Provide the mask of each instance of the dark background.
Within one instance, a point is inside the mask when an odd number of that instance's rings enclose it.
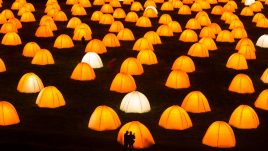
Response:
[[[103,132],[97,132],[87,128],[89,117],[96,107],[100,105],[107,105],[113,108],[118,114],[123,125],[129,121],[137,120],[146,125],[154,137],[156,144],[147,150],[188,150],[223,150],[208,147],[202,144],[202,139],[209,125],[217,120],[228,121],[233,110],[241,104],[247,104],[254,108],[260,118],[260,126],[255,130],[241,130],[233,128],[236,138],[237,144],[235,148],[225,150],[268,150],[267,144],[268,138],[268,112],[254,107],[254,102],[261,91],[267,88],[267,84],[261,83],[260,76],[267,67],[268,61],[268,53],[266,49],[256,47],[257,60],[248,60],[249,69],[245,71],[237,71],[224,67],[231,54],[237,52],[234,49],[237,42],[233,43],[216,43],[219,49],[210,53],[210,57],[205,59],[191,57],[196,64],[196,71],[188,75],[192,86],[188,89],[175,90],[165,87],[165,82],[171,70],[171,66],[176,58],[186,54],[192,43],[183,43],[178,40],[180,34],[176,34],[172,37],[167,38],[161,37],[163,44],[154,46],[159,63],[151,66],[144,65],[144,74],[140,76],[134,76],[137,86],[137,90],[145,94],[149,100],[152,108],[149,113],[141,114],[126,114],[119,110],[120,103],[125,94],[121,94],[109,91],[110,85],[115,75],[119,72],[121,63],[128,57],[136,57],[138,52],[132,50],[134,42],[121,42],[121,48],[107,48],[108,53],[100,55],[105,66],[103,69],[95,69],[96,81],[82,82],[71,80],[70,76],[74,68],[82,59],[86,45],[75,41],[75,48],[59,50],[52,47],[57,36],[63,33],[73,37],[73,30],[66,28],[67,22],[56,22],[58,30],[54,32],[54,38],[38,38],[34,35],[44,11],[46,1],[40,0],[26,0],[33,3],[36,9],[35,16],[37,21],[33,23],[23,23],[23,28],[19,32],[23,45],[12,47],[0,45],[0,56],[6,64],[7,72],[0,74],[0,100],[7,100],[15,106],[20,117],[20,124],[11,126],[0,127],[0,145],[3,150],[23,149],[46,150],[122,150],[121,146],[116,141],[118,130]],[[201,114],[189,114],[193,123],[193,128],[182,131],[165,130],[157,125],[162,112],[171,105],[180,105],[184,97],[193,90],[199,90],[203,92],[209,101],[212,112]],[[24,94],[17,92],[16,87],[21,76],[28,72],[34,72],[41,78],[45,86],[54,85],[61,91],[66,101],[66,106],[55,109],[41,109],[34,104],[38,94]],[[22,57],[22,50],[25,44],[31,41],[35,41],[43,48],[50,50],[56,63],[55,65],[42,66],[32,65],[30,58]],[[249,95],[236,94],[228,91],[228,87],[233,77],[239,73],[245,73],[252,79],[256,92]],[[91,14],[100,7],[86,8],[88,15],[79,18],[90,26],[93,32],[92,38],[102,39],[108,32],[109,27],[90,21]],[[252,17],[245,17],[239,16],[243,22],[250,38],[255,44],[259,36],[268,33],[268,29],[257,29],[254,23],[251,23]],[[156,30],[159,25],[158,19],[151,19],[153,28],[137,28],[134,23],[127,23],[122,20],[125,27],[132,29],[136,39],[140,38],[149,30]],[[164,13],[169,13],[173,19],[179,22],[184,30],[188,19],[195,17],[196,12],[189,16],[177,15],[177,9],[170,12],[159,12],[159,17]],[[219,16],[210,15],[211,21],[219,24],[222,29],[228,29],[228,25],[221,21]],[[65,6],[65,0],[58,0],[63,11],[71,18],[70,6]],[[111,70],[107,70],[107,62],[116,57],[115,67]],[[4,0],[1,10],[11,7],[13,0]],[[244,5],[237,1],[239,8],[236,12],[237,16]],[[127,14],[129,6],[122,5]],[[262,12],[267,15],[267,5]],[[142,12],[137,12],[140,17]],[[4,34],[0,34],[1,40]],[[162,5],[158,5],[159,10]],[[15,15],[18,11],[13,11]],[[210,13],[211,9],[206,11]]]

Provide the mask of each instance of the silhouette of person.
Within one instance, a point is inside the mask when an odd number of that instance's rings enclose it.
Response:
[[[86,41],[84,35],[81,39],[81,41],[82,45],[86,44]]]
[[[129,147],[129,132],[127,130],[124,135],[124,146],[127,150]]]
[[[129,134],[129,148],[132,149],[134,148],[133,145],[135,141],[135,134],[130,131]]]

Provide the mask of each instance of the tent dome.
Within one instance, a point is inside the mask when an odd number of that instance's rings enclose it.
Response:
[[[147,38],[140,38],[137,40],[136,41],[132,49],[137,51],[144,50],[154,50],[153,46],[149,41]]]
[[[141,63],[142,64],[150,65],[155,64],[157,64],[158,63],[157,58],[155,54],[152,50],[142,50],[138,53],[137,58]]]
[[[186,29],[190,29],[194,30],[201,29],[201,25],[200,24],[195,18],[192,18],[188,20],[185,26]]]
[[[76,26],[75,30],[76,29],[74,33],[74,35],[72,39],[77,41],[81,41],[83,37],[85,37],[83,38],[87,41],[92,39],[91,32],[89,29],[85,28],[77,28]]]
[[[231,32],[233,35],[235,39],[239,39],[246,38],[247,37],[247,33],[245,29],[242,27],[236,27],[238,28],[234,28]]]
[[[95,11],[92,13],[91,20],[92,21],[98,21],[99,23],[101,16],[104,14],[100,11]]]
[[[186,72],[179,70],[173,70],[169,75],[165,84],[166,87],[167,85],[167,87],[175,89],[188,88],[190,87],[190,81],[188,76]]]
[[[26,57],[34,57],[34,56],[38,50],[39,51],[41,49],[39,45],[35,42],[29,42],[24,46],[23,50],[23,54],[22,55]]]
[[[110,3],[109,3],[112,7],[117,8],[121,7],[121,4],[119,0],[110,0]]]
[[[4,23],[1,27],[1,28],[0,32],[5,34],[10,32],[14,32],[17,33],[18,32],[17,28],[15,24],[11,22],[8,22]]]
[[[266,89],[262,91],[257,98],[254,104],[254,106],[260,109],[267,110],[268,112],[268,89]]]
[[[238,53],[242,54],[245,58],[249,60],[253,60],[256,59],[255,48],[250,46],[251,45],[242,45],[239,49]]]
[[[0,13],[6,17],[6,19],[10,19],[15,17],[13,13],[10,9],[5,9]]]
[[[172,66],[172,70],[181,70],[185,72],[190,73],[195,71],[195,65],[193,61],[190,57],[182,55],[183,56],[178,57],[174,62]]]
[[[178,33],[182,32],[182,29],[180,24],[178,23],[180,22],[175,21],[171,21],[167,24],[174,33]]]
[[[102,5],[102,6],[100,10],[102,13],[107,13],[107,14],[111,13],[115,12],[114,11],[113,7],[109,4],[106,4]]]
[[[145,11],[147,7],[147,9],[151,8],[155,8],[156,9],[157,7],[156,2],[153,0],[146,0],[143,6],[145,9]],[[158,11],[156,11],[156,12],[157,12]]]
[[[164,2],[161,7],[160,10],[165,11],[173,11],[174,10],[173,5],[171,2]]]
[[[171,28],[167,25],[160,25],[157,29],[156,33],[160,36],[168,37],[172,37],[173,36],[173,32]]]
[[[185,29],[187,30],[184,30],[181,34],[179,38],[180,41],[187,42],[194,42],[198,41],[198,37],[195,31],[194,31],[190,29]]]
[[[124,9],[120,8],[116,8],[113,13],[113,17],[119,19],[125,18],[126,17],[126,13],[125,13]],[[113,0],[113,2],[117,2],[121,5],[118,0]]]
[[[149,112],[151,110],[149,102],[146,96],[140,92],[138,91],[134,91],[125,95],[120,105],[120,110],[121,110],[127,113],[142,113]]]
[[[226,122],[222,121],[216,121],[212,123],[207,130],[202,140],[202,143],[209,146],[213,147],[222,148],[230,148],[235,147],[236,143],[236,141],[234,133],[232,129]]]
[[[150,18],[157,18],[158,16],[158,12],[155,6],[149,5],[151,6],[148,6],[146,7],[144,13],[143,11],[143,16]],[[153,1],[146,1],[145,3],[146,5],[146,2],[155,2]]]
[[[136,90],[136,84],[134,79],[130,74],[124,73],[118,73],[114,78],[112,82],[110,87],[110,91],[113,91],[121,93],[126,93],[131,92]]]
[[[189,6],[184,4],[185,5],[182,5],[179,9],[178,14],[181,15],[191,15],[191,10]]]
[[[227,69],[228,68],[231,68],[237,70],[244,70],[248,69],[248,67],[246,59],[242,54],[238,53],[235,53],[231,55],[228,60],[226,64]]]
[[[245,74],[237,74],[233,79],[230,85],[229,86],[228,90],[234,92],[242,94],[250,93],[254,93],[255,92],[253,84],[250,78],[250,77]]]
[[[109,29],[109,32],[113,32],[117,33],[121,30],[124,29],[124,26],[122,22],[120,21],[114,21],[111,25]]]
[[[136,26],[139,27],[152,27],[152,26],[151,22],[149,18],[145,16],[141,16],[140,19],[139,17],[136,23]]]
[[[259,119],[257,114],[254,110],[254,109],[247,105],[240,105],[234,110],[229,120],[229,123],[230,125],[239,129],[254,129],[258,127],[259,125]]]
[[[41,108],[55,108],[66,105],[65,104],[65,101],[63,96],[59,90],[54,86],[48,86],[44,88],[39,92],[36,102],[37,106]]]
[[[7,71],[6,70],[5,64],[4,63],[2,59],[0,57],[0,73],[3,72]]]
[[[83,81],[87,81],[94,80],[96,78],[95,73],[93,69],[89,64],[82,62],[78,64],[77,65],[73,71],[71,77],[71,79],[76,80]]]
[[[54,36],[52,31],[50,27],[47,25],[40,25],[37,29],[35,35],[37,37],[53,37]]]
[[[262,82],[267,84],[268,82],[268,68],[266,68],[266,69],[263,73],[260,79],[262,80]]]
[[[65,34],[60,34],[62,35],[59,35],[56,39],[54,43],[54,47],[60,49],[66,48],[70,48],[74,47],[73,41],[72,40],[69,36]]]
[[[263,34],[265,35],[260,36],[257,41],[256,43],[256,47],[257,46],[264,48],[268,48],[268,35],[267,34]]]
[[[158,23],[161,24],[166,24],[166,25],[170,23],[172,20],[171,16],[168,14],[164,14],[160,16]]]
[[[209,57],[209,53],[207,48],[206,45],[203,44],[198,42],[196,43],[194,43],[190,48],[188,52],[188,55],[195,57],[199,57],[204,58]]]
[[[125,18],[125,22],[137,22],[138,18],[139,18],[137,14],[138,13],[133,12],[129,12],[126,16]]]
[[[114,17],[110,14],[104,14],[100,16],[99,24],[107,25],[111,25],[114,21]]]
[[[217,42],[229,42],[230,43],[235,42],[234,39],[234,37],[230,31],[226,30],[222,30],[221,33],[220,31],[216,39]]]
[[[207,27],[210,27],[214,33],[215,34],[217,34],[221,32],[222,30],[220,26],[216,23],[212,23]]]
[[[22,44],[20,37],[17,33],[13,32],[8,32],[10,33],[6,33],[3,38],[1,42],[1,44],[5,45],[14,46]]]
[[[255,0],[245,0],[244,4],[247,6],[249,6],[255,2]]]
[[[159,126],[160,126],[166,129],[177,130],[184,130],[189,128],[192,127],[192,122],[187,112],[182,108],[177,105],[173,105],[173,106],[167,108],[162,114],[159,121]]]
[[[107,50],[104,44],[101,40],[97,39],[92,39],[87,45],[85,49],[85,52],[95,52],[99,54],[102,54],[107,52]]]
[[[121,122],[117,114],[112,108],[105,105],[100,105],[102,106],[98,106],[91,115],[89,120],[88,127],[89,128],[96,131],[101,131],[114,130],[121,126]]]
[[[103,66],[103,65],[102,61],[100,57],[97,53],[93,52],[87,52],[83,57],[81,62],[83,62],[89,64],[93,69],[102,68]]]
[[[215,33],[214,33],[212,28],[210,27],[203,27],[200,32],[199,37],[201,38],[208,37],[206,38],[211,38],[215,39],[216,37]]]
[[[22,93],[35,93],[41,91],[44,87],[41,79],[35,74],[31,72],[29,73],[27,73],[23,75],[19,81],[19,82],[17,86],[17,90]]]
[[[203,46],[207,46],[206,47],[209,51],[213,51],[218,49],[216,44],[213,39],[208,37],[203,37],[205,38],[201,38],[199,41],[199,43],[205,45]]]
[[[131,5],[130,10],[132,11],[136,11],[137,12],[143,10],[143,7],[141,3],[137,1],[134,1]]]
[[[93,3],[93,5],[97,6],[101,6],[101,5],[105,4],[105,1],[103,0],[94,0]]]
[[[57,29],[57,27],[54,21],[50,19],[47,19],[43,21],[40,21],[39,25],[42,26],[40,25],[48,26],[49,27],[51,31],[56,31]],[[39,31],[42,35],[42,32],[46,32],[44,31]]]
[[[40,65],[44,65],[55,64],[53,57],[49,50],[45,49],[41,49],[37,51],[34,56],[31,62],[31,64]]]
[[[156,32],[152,31],[149,31],[145,33],[144,38],[146,38],[152,45],[161,44],[162,43],[160,38]]]
[[[135,38],[131,30],[127,28],[125,28],[121,30],[120,31],[117,35],[117,37],[119,40],[126,41],[134,41],[135,39]]]
[[[253,16],[254,14],[253,10],[249,7],[245,7],[241,10],[240,15],[243,16]]]
[[[68,19],[66,15],[63,11],[59,11],[53,16],[53,20],[56,21],[62,21],[60,22],[68,21]]]
[[[131,121],[122,126],[121,129],[120,129],[117,137],[117,141],[122,145],[124,144],[124,135],[126,131],[131,132],[134,134],[135,134],[135,141],[133,147],[136,149],[140,149],[147,148],[155,144],[155,142],[152,135],[147,127],[138,121]]]
[[[139,75],[143,74],[144,71],[141,63],[139,60],[133,57],[128,57],[130,58],[125,59],[121,66],[120,71],[120,73],[126,73],[132,75]]]
[[[86,16],[87,14],[87,13],[84,7],[80,5],[75,6],[77,7],[73,7],[72,11],[72,15],[77,16]]]
[[[219,5],[215,5],[213,8],[212,7],[211,14],[216,15],[222,15],[224,11],[223,7]]]
[[[256,52],[255,47],[252,41],[250,40],[252,39],[247,38],[243,38],[239,40],[237,44],[235,49],[238,50],[240,50],[241,46],[245,45],[249,45],[253,50],[254,48],[254,52],[255,50]]]
[[[120,47],[120,43],[116,35],[112,33],[107,33],[109,34],[106,34],[102,40],[102,41],[106,47]]]
[[[34,13],[28,12],[24,12],[21,17],[20,20],[22,22],[35,22],[36,20],[33,14]]]
[[[183,108],[188,112],[196,113],[200,113],[209,112],[211,111],[209,103],[207,99],[202,92],[198,91],[193,91],[189,93],[188,93],[186,97],[184,99],[181,106]]]
[[[253,23],[257,23],[260,19],[265,18],[265,15],[262,13],[256,13],[253,18],[252,21]]]
[[[20,120],[17,112],[14,106],[10,103],[6,101],[0,101],[0,126],[5,126],[12,125],[20,123]]]

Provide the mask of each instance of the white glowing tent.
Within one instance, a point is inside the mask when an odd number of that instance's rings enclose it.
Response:
[[[268,34],[263,34],[265,35],[260,36],[257,41],[256,43],[256,47],[257,46],[264,48],[268,48]]]

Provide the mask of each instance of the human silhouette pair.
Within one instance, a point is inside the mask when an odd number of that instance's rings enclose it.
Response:
[[[124,147],[127,149],[133,149],[133,145],[135,141],[135,134],[130,131],[126,131],[124,135]]]

